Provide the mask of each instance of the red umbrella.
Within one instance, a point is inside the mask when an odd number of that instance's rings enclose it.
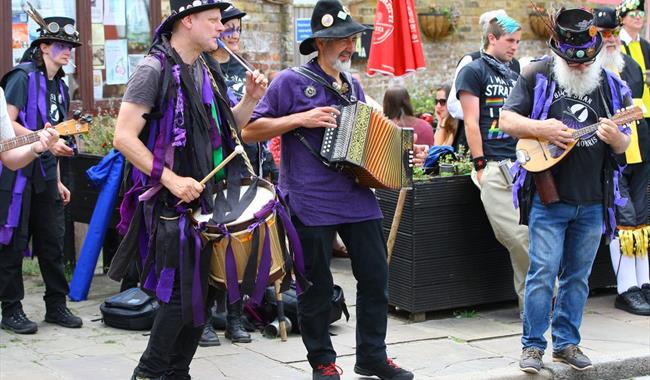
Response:
[[[374,75],[378,73],[395,76],[400,76],[407,73],[425,69],[424,57],[417,18],[413,0],[378,0],[376,10],[374,29],[371,45],[367,71],[368,75]]]

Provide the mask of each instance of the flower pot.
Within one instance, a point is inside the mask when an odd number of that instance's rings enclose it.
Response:
[[[542,15],[535,13],[529,14],[529,23],[532,31],[534,35],[541,39],[548,39],[550,36],[550,32],[547,26],[543,19],[549,17],[546,15]]]
[[[455,166],[453,164],[441,163],[439,165],[439,174],[440,176],[445,177],[452,176],[456,174]]]
[[[446,36],[449,34],[451,26],[448,16],[444,14],[436,13],[423,13],[418,15],[418,21],[421,29],[424,34],[428,37],[432,39],[438,39]]]

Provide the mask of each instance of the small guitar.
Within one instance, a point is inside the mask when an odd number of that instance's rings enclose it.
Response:
[[[574,140],[567,144],[567,149],[562,149],[551,143],[540,138],[520,139],[517,144],[516,151],[517,161],[529,172],[535,173],[544,171],[552,167],[563,159],[574,147],[581,138],[591,134],[598,129],[600,123],[596,123],[573,131],[572,136]],[[632,106],[619,111],[610,119],[618,126],[626,124],[643,118],[643,112],[641,108],[637,106]]]
[[[62,122],[53,127],[58,132],[60,136],[65,136],[86,133],[89,131],[89,126],[92,122],[92,116],[88,115],[81,116],[81,115],[75,113],[74,119]],[[0,152],[3,152],[12,149],[38,141],[39,141],[38,131],[33,132],[25,135],[17,136],[0,142]]]

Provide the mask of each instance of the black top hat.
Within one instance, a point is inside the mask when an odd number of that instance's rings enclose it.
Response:
[[[41,25],[37,30],[40,34],[31,44],[32,47],[37,46],[41,43],[62,42],[68,43],[75,47],[81,46],[79,34],[75,27],[75,20],[67,17],[48,17],[44,18],[45,26]]]
[[[229,21],[233,19],[240,19],[246,16],[247,14],[239,9],[232,5],[229,6],[229,7],[222,12],[222,16],[221,21],[224,24]]]
[[[645,1],[643,0],[623,0],[619,6],[617,7],[620,17],[625,17],[627,13],[631,11],[638,10],[644,11],[645,9]]]
[[[554,34],[549,41],[549,48],[566,61],[574,63],[582,63],[594,60],[600,51],[603,45],[602,37],[594,25],[593,14],[585,10],[579,9],[561,9],[557,14],[555,18]]]
[[[338,0],[319,0],[316,4],[311,19],[311,24],[312,36],[301,42],[299,49],[301,54],[307,55],[317,50],[313,41],[316,38],[342,38],[349,37],[367,30],[372,30],[372,28],[358,23],[353,20],[348,10],[344,8]]]
[[[606,29],[616,29],[620,24],[616,9],[611,8],[607,7],[597,8],[593,9],[594,17],[594,25],[601,28]]]
[[[160,34],[171,32],[172,29],[175,22],[188,15],[211,9],[217,8],[223,11],[232,5],[228,2],[217,0],[170,0],[171,10],[171,14],[162,22],[157,31]]]

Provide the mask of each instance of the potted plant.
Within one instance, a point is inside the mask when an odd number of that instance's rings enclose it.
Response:
[[[456,173],[455,164],[454,166],[455,159],[452,154],[448,154],[443,156],[440,160],[439,165],[439,175],[442,177],[446,177],[455,175]]]
[[[530,8],[529,15],[529,24],[534,35],[541,39],[547,39],[550,37],[550,33],[549,26],[551,25],[550,20],[549,14],[543,6],[531,4],[529,7]]]
[[[458,148],[458,152],[456,155],[456,160],[454,163],[456,175],[469,175],[473,168],[473,164],[470,151],[466,149],[464,145],[460,144]]]
[[[439,7],[435,5],[430,6],[427,11],[418,13],[418,21],[422,31],[426,36],[432,39],[439,39],[446,36],[455,29],[455,25],[460,15],[459,10],[455,6],[447,7]]]

